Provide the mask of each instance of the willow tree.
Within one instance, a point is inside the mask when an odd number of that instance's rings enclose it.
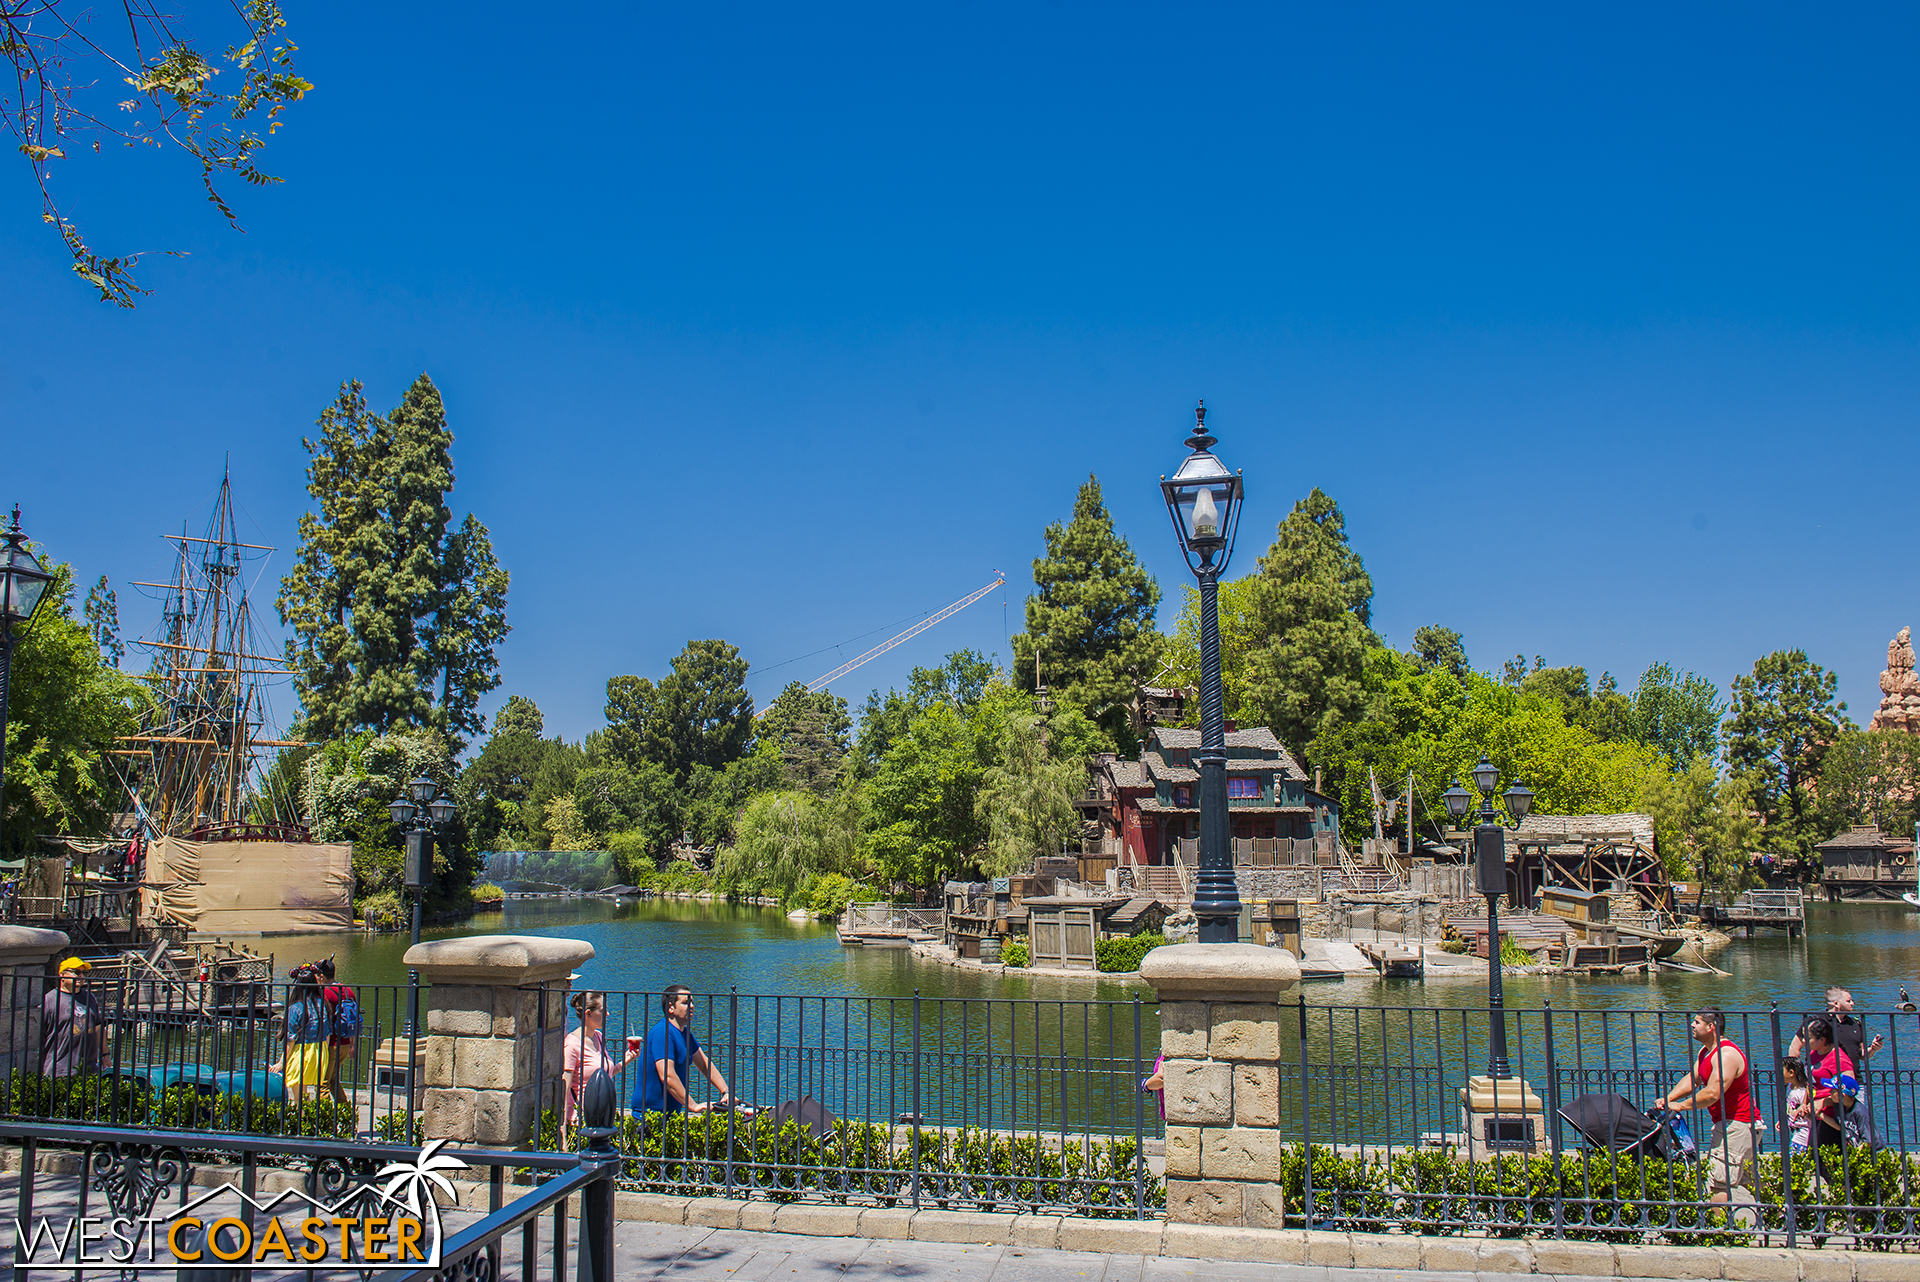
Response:
[[[1071,799],[1086,787],[1087,768],[1084,756],[1076,754],[1060,760],[1051,755],[1039,716],[1022,711],[1006,718],[997,746],[997,761],[983,772],[976,798],[976,810],[986,829],[986,849],[980,865],[989,876],[1003,876],[1031,864],[1035,858],[1058,853],[1067,840],[1078,833],[1080,821]]]

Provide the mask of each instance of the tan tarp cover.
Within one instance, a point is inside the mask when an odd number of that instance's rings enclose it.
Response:
[[[346,930],[352,928],[351,898],[353,886],[350,845],[235,841],[198,843],[163,837],[149,847],[146,870],[146,911],[151,920],[202,932],[224,933]]]

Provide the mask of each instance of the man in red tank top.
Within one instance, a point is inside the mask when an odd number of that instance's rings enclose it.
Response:
[[[1701,1050],[1694,1067],[1665,1098],[1666,1106],[1680,1112],[1705,1107],[1713,1121],[1708,1161],[1712,1202],[1755,1203],[1751,1184],[1761,1120],[1754,1103],[1746,1057],[1737,1045],[1724,1037],[1725,1016],[1718,1007],[1707,1007],[1695,1014],[1690,1031]],[[1747,1228],[1758,1224],[1752,1212],[1739,1212],[1734,1215]]]

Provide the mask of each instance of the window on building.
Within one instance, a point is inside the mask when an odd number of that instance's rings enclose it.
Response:
[[[1173,788],[1174,806],[1185,808],[1192,806],[1192,797],[1191,788],[1181,786]]]
[[[1230,800],[1237,799],[1258,800],[1261,796],[1260,780],[1255,776],[1230,776],[1228,780],[1228,796]]]

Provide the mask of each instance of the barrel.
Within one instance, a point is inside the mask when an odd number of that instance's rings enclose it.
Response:
[[[979,959],[984,963],[999,963],[1002,958],[1000,937],[996,935],[988,935],[981,939],[979,949]]]

